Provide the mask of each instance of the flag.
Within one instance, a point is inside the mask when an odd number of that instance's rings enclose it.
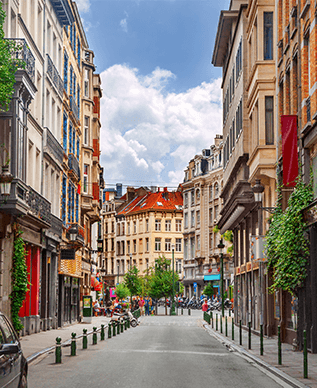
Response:
[[[283,163],[283,185],[291,187],[295,186],[295,181],[298,175],[298,162],[297,139],[297,115],[282,115],[281,118],[282,147]]]

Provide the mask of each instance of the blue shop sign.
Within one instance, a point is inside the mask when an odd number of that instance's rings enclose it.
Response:
[[[205,275],[204,277],[204,281],[210,281],[219,280],[221,279],[221,275],[219,274],[214,274],[212,275]]]

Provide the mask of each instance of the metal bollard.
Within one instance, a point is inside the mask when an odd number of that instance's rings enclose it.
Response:
[[[228,332],[227,321],[227,315],[225,318],[225,332],[226,338],[228,336]]]
[[[87,349],[88,344],[87,337],[87,329],[85,329],[87,328],[83,329],[83,338],[82,347],[83,349]]]
[[[222,316],[220,313],[220,325],[221,335],[223,332],[223,327]]]
[[[229,308],[229,318],[231,315],[231,308]]]
[[[281,340],[280,325],[278,325],[278,364],[281,365],[282,365],[282,353],[281,344]]]
[[[263,355],[263,324],[261,324],[260,327],[260,355]]]
[[[218,331],[218,314],[216,314],[216,331]]]
[[[116,324],[114,320],[113,325],[113,336],[116,336]]]
[[[105,340],[105,335],[104,324],[101,324],[101,339],[100,337],[101,340]]]
[[[55,357],[55,363],[62,363],[62,354],[61,343],[61,339],[62,338],[58,337],[56,339]]]
[[[74,333],[71,333],[71,356],[76,356],[76,333],[72,332]]]
[[[181,310],[181,315],[183,315],[183,307]]]
[[[304,362],[304,378],[308,378],[308,366],[307,349],[307,343],[306,330],[304,330],[303,333],[303,338],[304,346],[303,350]]]
[[[108,338],[111,338],[112,334],[111,336],[112,333],[111,332],[111,325],[112,324],[108,323]]]
[[[191,309],[188,309],[188,315],[191,315]]]
[[[124,329],[127,330],[127,319],[125,319],[124,322]]]
[[[121,322],[121,332],[122,334],[124,330],[123,323],[123,319]]]
[[[128,330],[130,327],[130,320],[129,317],[127,321],[129,322],[127,322],[128,326]]]
[[[120,332],[120,322],[118,319],[117,324],[117,333],[119,336]]]
[[[250,351],[251,347],[251,323],[249,320],[248,325],[248,348]]]
[[[93,327],[93,345],[96,345],[97,343],[97,331],[96,333],[97,328],[95,327]]]
[[[239,326],[239,330],[240,342],[239,342],[241,346],[242,344],[242,323],[240,319]]]
[[[213,313],[211,310],[210,315],[211,319],[212,329],[214,328],[213,317]]]
[[[231,320],[232,324],[232,340],[234,340],[234,320],[232,316]]]

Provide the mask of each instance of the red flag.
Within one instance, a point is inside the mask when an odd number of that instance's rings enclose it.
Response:
[[[295,186],[295,180],[298,175],[298,162],[297,139],[297,115],[282,115],[281,118],[282,145],[283,163],[283,186]]]

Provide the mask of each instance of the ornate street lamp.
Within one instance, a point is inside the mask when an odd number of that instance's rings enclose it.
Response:
[[[0,192],[3,196],[7,197],[10,196],[11,190],[11,183],[13,179],[13,175],[9,172],[9,167],[8,165],[4,165],[3,167],[2,165],[2,172],[0,175]]]
[[[171,314],[172,315],[176,315],[175,308],[175,303],[174,299],[175,295],[175,287],[174,270],[174,255],[175,245],[173,244],[171,245],[172,251],[172,268],[173,282],[172,297]]]
[[[220,250],[220,254],[221,272],[221,299],[222,313],[223,318],[224,316],[224,283],[223,285],[224,279],[223,262],[223,254],[222,250],[223,250],[225,246],[222,239],[220,239],[220,241],[218,245],[218,247]]]

